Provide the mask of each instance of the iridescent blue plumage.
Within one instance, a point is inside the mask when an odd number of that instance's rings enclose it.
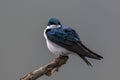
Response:
[[[79,36],[75,30],[69,27],[62,26],[60,22],[57,18],[51,18],[48,23],[48,26],[44,33],[45,35],[45,36],[49,50],[53,52],[58,53],[61,55],[62,53],[67,54],[69,51],[77,54],[89,65],[91,65],[91,63],[85,58],[87,57],[99,60],[101,60],[103,57],[93,52],[83,45],[81,41],[80,40]]]
[[[48,31],[46,33],[49,39],[51,39],[55,41],[56,42],[63,42],[67,40],[73,42],[80,41],[80,39],[78,35],[73,29],[66,27],[59,27],[61,28],[57,28],[51,29]]]
[[[61,25],[60,21],[56,18],[51,18],[48,23],[47,26],[54,25]]]

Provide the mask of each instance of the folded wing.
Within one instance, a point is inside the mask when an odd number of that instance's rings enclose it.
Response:
[[[48,31],[46,31],[46,32],[48,39],[60,46],[65,48],[73,52],[78,54],[88,65],[92,65],[90,63],[85,57],[89,57],[90,58],[99,60],[103,58],[103,57],[93,52],[83,45],[82,42],[81,42],[79,37],[75,30],[72,29],[68,27],[63,27],[61,28],[52,29]]]

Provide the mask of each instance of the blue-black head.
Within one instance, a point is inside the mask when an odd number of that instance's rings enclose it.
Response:
[[[61,25],[61,24],[59,20],[60,19],[55,18],[51,18],[48,23],[47,26],[53,25],[57,25],[55,26],[60,25]]]

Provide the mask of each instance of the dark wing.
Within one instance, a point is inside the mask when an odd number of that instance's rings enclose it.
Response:
[[[62,27],[62,29],[60,28],[52,29],[48,31],[46,31],[46,32],[48,39],[62,47],[63,47],[73,52],[78,54],[88,65],[91,65],[85,57],[87,57],[100,60],[101,58],[101,57],[89,50],[87,49],[89,48],[87,48],[82,44],[78,35],[75,31],[75,30],[72,29],[67,27]]]
[[[81,46],[89,52],[94,55],[102,59],[103,59],[103,57],[95,53],[89,49],[83,44],[81,43],[83,42],[80,42]]]
[[[82,44],[82,42],[79,42],[79,45],[81,45],[82,48],[84,49],[86,52],[94,56],[94,57],[89,57],[89,58],[93,58],[94,59],[100,60],[103,59],[103,57],[95,53],[86,47],[86,46]],[[86,59],[85,56],[82,56],[82,55],[78,54],[89,66],[92,66],[92,64]],[[87,57],[88,57],[88,56]]]

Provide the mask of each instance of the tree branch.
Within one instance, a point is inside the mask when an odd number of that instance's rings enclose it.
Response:
[[[55,59],[55,60],[50,63],[39,68],[33,71],[26,75],[22,78],[19,80],[35,80],[40,77],[44,75],[49,76],[51,76],[53,72],[54,73],[56,71],[58,71],[59,67],[60,67],[67,62],[68,58],[70,57],[67,56],[59,56],[59,57]]]

